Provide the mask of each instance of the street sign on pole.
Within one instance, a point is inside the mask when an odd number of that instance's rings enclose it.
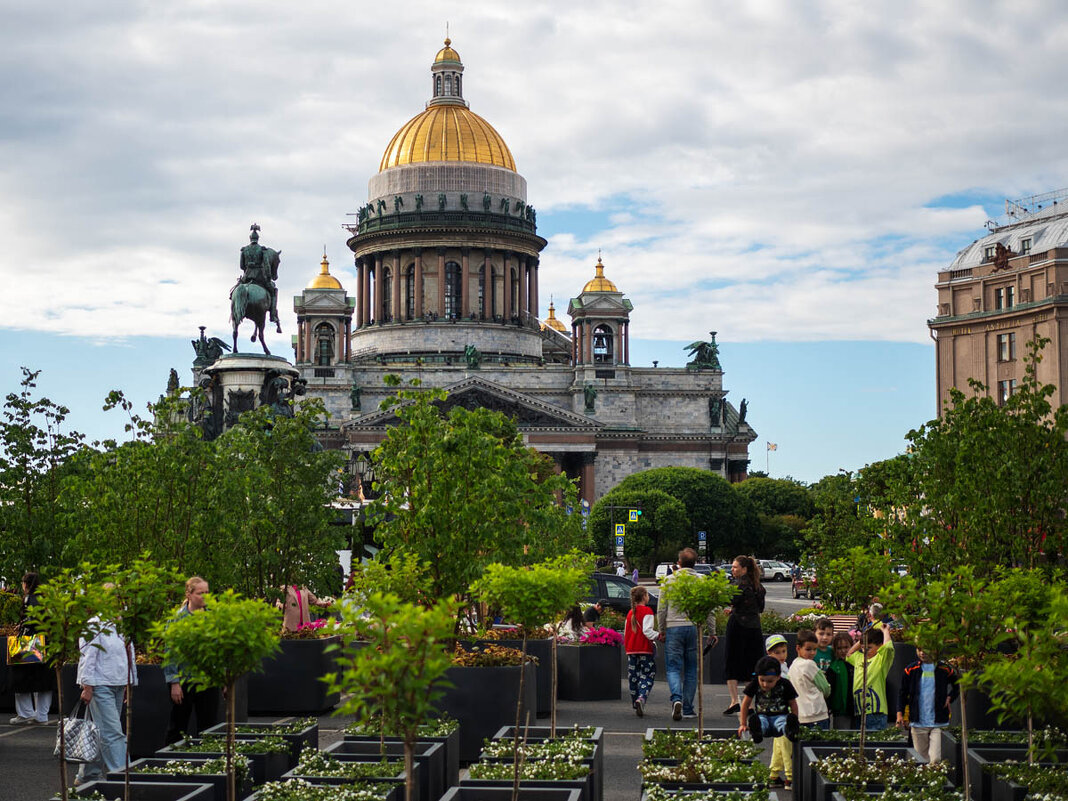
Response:
[[[626,539],[622,536],[617,536],[615,539],[617,548],[618,547],[622,547],[624,544],[624,539]]]
[[[707,547],[707,536],[706,531],[698,531],[698,538],[699,552],[703,557],[706,553]]]
[[[629,522],[638,522],[639,511],[632,509],[629,512]]]
[[[615,535],[617,538],[621,538],[625,536],[625,524],[619,523],[615,525]]]

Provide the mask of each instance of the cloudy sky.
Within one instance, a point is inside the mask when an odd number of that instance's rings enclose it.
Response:
[[[220,334],[227,328],[227,295],[251,221],[261,224],[263,242],[282,251],[280,294],[285,335],[269,340],[275,352],[286,353],[295,322],[288,300],[316,273],[324,245],[341,282],[354,285],[342,225],[361,204],[389,138],[430,96],[429,66],[448,26],[465,66],[465,98],[509,143],[549,244],[541,259],[541,298],[557,297],[560,312],[590,274],[600,248],[610,276],[633,301],[634,363],[682,364],[682,345],[718,330],[734,404],[746,395],[757,431],[753,467],[765,467],[765,439],[778,443],[770,471],[810,480],[901,451],[903,433],[934,414],[933,356],[924,320],[935,311],[934,276],[1012,199],[1068,186],[1066,47],[1068,16],[1058,2],[732,2],[436,3],[399,0],[386,6],[333,2],[66,2],[38,4],[2,0],[0,121],[0,274],[5,288],[0,334],[5,392],[15,386],[19,364],[45,369],[45,388],[75,409],[79,427],[96,435],[98,399],[113,385],[144,401],[159,393],[170,365],[185,373],[198,324]]]

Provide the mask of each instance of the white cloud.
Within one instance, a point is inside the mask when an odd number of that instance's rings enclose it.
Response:
[[[561,309],[591,273],[600,247],[611,277],[635,303],[633,335],[691,340],[714,326],[725,341],[849,339],[926,340],[925,318],[933,311],[935,274],[997,208],[928,208],[944,195],[1020,195],[1068,186],[1068,157],[1063,148],[1068,90],[1058,69],[1068,36],[1068,23],[1054,0],[1006,6],[976,2],[861,4],[845,0],[718,3],[671,0],[654,7],[596,1],[503,6],[479,0],[450,12],[452,37],[466,64],[465,95],[508,141],[538,209],[611,208],[602,230],[558,224],[543,258],[541,296]],[[336,275],[354,288],[342,223],[365,199],[367,184],[393,131],[421,108],[429,92],[428,67],[444,31],[440,4],[402,1],[377,15],[325,0],[293,4],[176,0],[166,4],[61,3],[62,9],[6,2],[0,52],[6,79],[0,87],[0,277],[7,289],[3,326],[98,336],[133,336],[150,331],[194,335],[198,324],[225,331],[225,300],[250,221],[263,225],[263,242],[283,251],[280,294],[287,330],[271,347],[284,348],[294,326],[287,302],[314,275],[325,243]]]

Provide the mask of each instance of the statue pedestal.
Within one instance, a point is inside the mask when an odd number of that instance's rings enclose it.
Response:
[[[222,421],[219,431],[234,425],[241,413],[266,405],[280,403],[299,376],[299,371],[285,359],[277,356],[238,353],[224,355],[203,370],[203,375],[210,378],[210,406]]]

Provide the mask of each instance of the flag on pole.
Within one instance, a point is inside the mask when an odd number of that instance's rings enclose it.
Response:
[[[776,451],[778,447],[776,443],[772,443],[771,441],[767,442],[767,451]]]

